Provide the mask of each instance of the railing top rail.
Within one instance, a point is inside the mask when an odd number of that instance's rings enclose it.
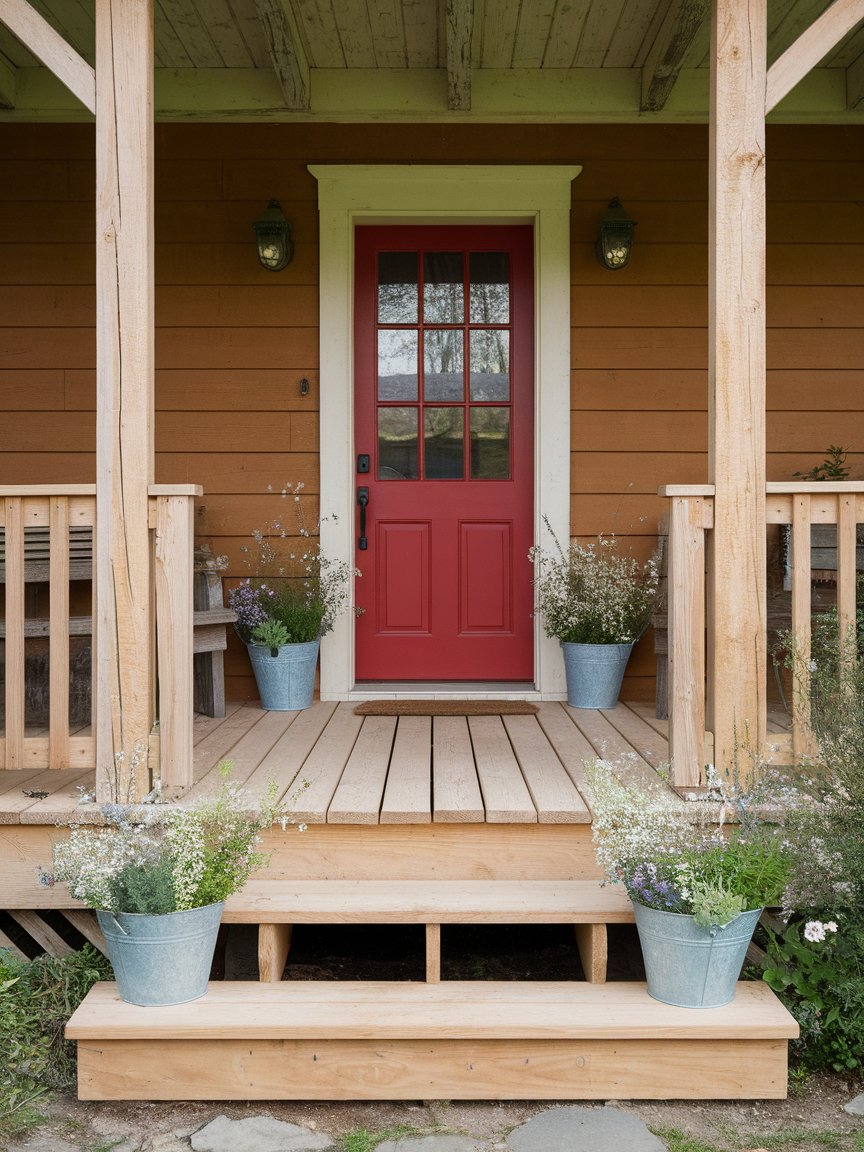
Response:
[[[715,486],[710,484],[699,485],[687,484],[667,484],[659,487],[658,492],[659,496],[674,497],[713,497],[715,494]]]
[[[23,497],[82,496],[96,496],[96,484],[70,484],[64,485],[40,484],[32,485],[0,485],[0,498],[11,497]]]
[[[171,496],[184,496],[197,497],[203,495],[203,486],[196,484],[153,484],[148,487],[148,494],[150,497]]]
[[[816,495],[833,494],[851,494],[864,493],[864,481],[791,481],[787,482],[770,482],[766,484],[766,491],[768,495],[783,494],[812,494]]]

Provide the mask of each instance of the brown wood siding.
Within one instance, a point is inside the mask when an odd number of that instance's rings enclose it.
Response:
[[[572,187],[572,531],[582,536],[614,531],[643,556],[652,549],[661,505],[658,484],[707,480],[707,128],[698,126],[480,126],[158,125],[156,134],[157,480],[202,483],[206,493],[198,510],[198,536],[232,557],[231,574],[242,575],[240,545],[283,507],[266,489],[303,481],[311,515],[318,509],[318,225],[315,184],[306,164],[333,162],[581,162],[584,170]],[[94,144],[92,127],[2,124],[0,135],[0,483],[93,481],[95,432]],[[864,211],[858,191],[864,177],[864,127],[775,127],[768,131],[768,478],[781,481],[819,461],[831,442],[851,447],[854,476],[864,475]],[[250,225],[273,195],[294,224],[296,248],[293,264],[275,276],[257,265]],[[622,272],[608,273],[594,260],[594,237],[607,201],[617,194],[638,222],[633,260]],[[624,695],[646,699],[653,694],[653,648],[647,639],[633,657]],[[255,696],[244,652],[233,640],[227,663],[229,699]],[[309,396],[299,396],[300,378],[310,380]]]

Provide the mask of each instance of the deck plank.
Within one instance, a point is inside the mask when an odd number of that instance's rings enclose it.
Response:
[[[505,730],[500,716],[469,716],[468,721],[480,785],[485,805],[487,823],[529,823],[537,821],[537,813]]]
[[[671,806],[678,806],[680,801],[633,745],[616,729],[605,715],[597,710],[572,708],[568,705],[565,709],[596,750],[596,755],[608,762],[613,770],[624,780],[656,790],[658,797],[666,799]]]
[[[223,778],[218,766],[223,763],[230,765],[230,779],[238,785],[247,786],[249,778],[255,773],[259,765],[300,714],[296,711],[262,711],[259,718],[234,747],[230,756],[220,758],[210,770],[199,777],[191,789],[178,802],[180,806],[187,807],[200,798],[217,794],[223,783]]]
[[[542,823],[590,823],[590,811],[557,756],[546,735],[534,716],[503,716],[504,725],[537,811],[538,821]]]
[[[9,771],[7,775],[19,777],[18,784],[0,794],[0,824],[19,823],[22,813],[38,804],[40,799],[25,795],[25,789],[29,791],[45,791],[50,794],[65,787],[69,773],[74,774],[76,781],[83,783],[81,777],[89,774],[79,769],[45,769],[37,771]],[[80,793],[75,793],[80,798]]]
[[[580,730],[562,704],[555,702],[544,702],[539,705],[537,719],[546,734],[573,783],[587,801],[587,791],[585,762],[596,759],[596,752],[592,744]]]
[[[276,782],[278,799],[283,803],[294,804],[302,793],[295,790],[302,789],[302,768],[336,709],[336,703],[316,701],[308,708],[297,714],[290,726],[280,737],[246,781],[246,788],[253,792],[260,792],[267,788],[271,780]],[[296,795],[287,796],[292,788],[296,791]]]
[[[669,723],[668,718],[658,718],[656,715],[656,705],[645,701],[631,701],[626,705],[639,716],[657,732],[668,741]]]
[[[380,823],[430,823],[432,818],[431,804],[432,728],[430,716],[404,716],[399,718],[380,815]]]
[[[327,810],[327,824],[378,824],[397,721],[394,716],[368,716],[363,718],[362,726]]]
[[[311,823],[326,823],[328,808],[361,729],[363,718],[355,715],[353,703],[342,703],[334,711],[303,765],[302,773],[303,781],[309,783],[298,797],[296,803],[287,803],[286,808],[296,820]]]
[[[639,753],[655,770],[663,766],[669,767],[668,740],[663,738],[658,732],[641,717],[624,704],[618,703],[614,708],[603,710],[603,715],[634,749],[638,749]]]
[[[86,786],[94,777],[93,768],[82,771],[76,770],[64,771],[61,779],[57,770],[54,771],[54,778],[61,787],[55,786],[47,798],[31,802],[31,805],[20,812],[20,824],[45,824],[64,823],[73,820],[81,798],[80,786]]]
[[[434,818],[435,822],[459,823],[484,822],[485,812],[466,717],[433,717],[433,798]]]
[[[262,710],[256,706],[244,705],[231,715],[222,719],[220,724],[207,733],[194,747],[193,758],[193,778],[195,785],[224,759],[229,757],[232,751],[261,718],[264,714]]]

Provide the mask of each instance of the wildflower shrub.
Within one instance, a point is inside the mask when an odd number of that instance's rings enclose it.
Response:
[[[255,529],[252,534],[253,545],[241,548],[249,574],[243,583],[228,592],[229,605],[237,614],[235,628],[242,642],[277,648],[286,644],[311,642],[332,629],[335,621],[350,603],[352,577],[359,573],[344,561],[335,560],[322,553],[318,540],[322,519],[310,529],[306,524],[302,494],[304,485],[283,486],[279,496],[290,504],[295,522],[292,527],[277,517],[264,529]]]
[[[596,543],[584,545],[573,539],[565,552],[547,520],[545,524],[554,542],[551,552],[535,546],[529,554],[536,567],[537,601],[547,635],[566,643],[601,644],[629,643],[638,640],[648,626],[656,597],[659,578],[658,566],[655,557],[642,566],[634,557],[619,554],[615,536],[600,536]]]
[[[795,849],[784,902],[788,914],[786,930],[770,933],[766,978],[797,1018],[802,1032],[795,1049],[803,1064],[812,1069],[857,1070],[864,1068],[864,807],[864,662],[860,657],[860,631],[845,638],[847,653],[859,646],[858,661],[840,660],[840,637],[836,615],[823,617],[815,626],[812,652],[807,660],[788,640],[789,663],[810,703],[810,727],[818,752],[819,767],[802,774],[801,786],[808,800],[790,811],[786,818],[787,834]]]
[[[68,884],[70,894],[92,908],[104,911],[161,915],[217,903],[240,889],[252,873],[267,863],[268,857],[259,850],[260,832],[278,819],[275,784],[260,803],[225,777],[219,792],[186,809],[160,805],[134,809],[121,805],[104,806],[105,828],[72,827],[68,838],[53,845],[53,873],[43,873],[43,882],[52,885],[59,880]]]
[[[597,761],[587,766],[587,778],[593,818],[592,831],[598,860],[608,880],[622,882],[633,901],[658,910],[692,915],[698,925],[706,929],[727,924],[743,911],[780,903],[789,866],[782,835],[774,827],[753,821],[738,824],[727,836],[723,827],[695,819],[659,783],[654,787],[634,782],[624,783],[605,761]]]

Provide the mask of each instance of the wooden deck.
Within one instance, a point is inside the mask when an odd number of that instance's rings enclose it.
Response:
[[[625,766],[628,773],[656,778],[656,770],[668,762],[667,721],[656,718],[649,703],[620,703],[610,710],[579,710],[557,702],[539,702],[535,715],[434,716],[358,716],[353,703],[318,702],[300,712],[266,712],[256,705],[228,704],[225,718],[195,718],[194,787],[180,802],[185,804],[219,787],[219,763],[232,762],[232,778],[254,792],[263,791],[273,779],[297,820],[312,824],[427,824],[431,823],[550,824],[590,823],[590,814],[583,794],[584,760],[602,756]],[[52,825],[71,820],[88,822],[101,819],[94,803],[80,803],[95,786],[92,769],[0,771],[0,824]],[[788,717],[772,712],[769,727],[776,734],[788,729]]]
[[[535,715],[433,716],[358,716],[353,703],[317,702],[301,712],[267,712],[255,705],[228,704],[225,718],[195,718],[194,788],[179,802],[187,803],[219,786],[219,763],[231,761],[232,778],[256,793],[274,779],[297,819],[311,824],[536,823],[589,823],[591,818],[583,795],[584,759],[602,756],[628,763],[631,772],[652,774],[667,760],[666,722],[655,718],[649,704],[621,704],[608,711],[577,710],[556,702],[541,702]],[[45,825],[74,819],[86,822],[99,818],[95,804],[79,802],[94,789],[92,769],[0,771],[0,823]]]

